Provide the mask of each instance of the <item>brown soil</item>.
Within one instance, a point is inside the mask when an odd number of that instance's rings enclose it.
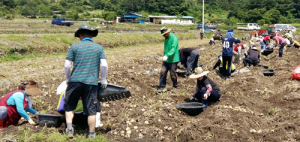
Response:
[[[162,52],[161,47],[152,53],[150,49],[145,50],[146,54],[138,54],[140,50],[135,49],[122,49],[122,51],[112,51],[107,54],[109,62],[109,72],[108,79],[109,83],[116,84],[128,88],[132,94],[131,98],[106,103],[102,103],[102,112],[101,119],[104,126],[96,131],[113,141],[192,141],[196,142],[205,140],[210,141],[300,141],[300,133],[298,129],[300,125],[300,105],[300,85],[299,81],[291,79],[290,74],[299,63],[299,59],[300,53],[298,49],[290,48],[283,53],[283,58],[270,58],[279,54],[277,49],[274,53],[266,57],[262,57],[262,64],[268,65],[270,69],[275,69],[275,75],[271,77],[264,76],[258,71],[265,68],[262,67],[250,67],[250,72],[244,73],[236,73],[231,79],[224,81],[212,68],[217,60],[217,56],[221,54],[220,41],[217,41],[217,46],[212,46],[202,45],[195,47],[200,53],[199,64],[204,64],[204,69],[211,71],[207,76],[216,82],[221,90],[222,96],[220,101],[210,106],[198,116],[193,117],[175,109],[175,105],[179,103],[183,103],[186,98],[190,98],[195,90],[196,80],[185,78],[178,78],[179,88],[171,90],[172,81],[168,75],[167,87],[168,92],[164,94],[156,94],[155,92],[159,79],[159,73],[154,70],[160,68],[162,63],[154,59],[154,56],[160,56]],[[47,96],[33,98],[37,103],[33,104],[37,110],[43,110],[50,106],[51,110],[55,110],[59,96],[55,95],[51,91]],[[43,85],[50,85],[57,86],[64,80],[62,79],[50,79],[46,80],[41,84],[42,88],[46,90],[50,88],[43,88]],[[11,127],[3,129],[3,133],[12,133],[19,134],[18,127],[11,126]],[[31,126],[26,123],[20,126],[24,128],[31,127],[32,133],[41,131],[41,127],[37,127]],[[10,89],[1,90],[1,94],[8,93],[14,89]],[[243,69],[242,61],[237,65],[237,69]],[[131,135],[126,136],[126,132],[131,129]],[[151,69],[155,71],[147,74],[146,71]],[[125,62],[125,56],[129,57]],[[63,130],[64,126],[62,126],[59,130]]]

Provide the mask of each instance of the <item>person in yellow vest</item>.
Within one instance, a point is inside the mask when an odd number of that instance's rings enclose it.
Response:
[[[213,69],[216,69],[219,65],[219,70],[221,73],[223,69],[222,65],[223,61],[222,59],[222,55],[219,55],[218,58],[218,60],[216,64],[214,65]],[[231,69],[231,73],[235,72],[236,68],[236,67],[232,62]]]

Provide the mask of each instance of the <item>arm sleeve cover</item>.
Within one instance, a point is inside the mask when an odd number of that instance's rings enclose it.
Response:
[[[72,65],[72,61],[68,60],[65,60],[64,70],[66,79],[68,80],[70,77],[70,69]]]

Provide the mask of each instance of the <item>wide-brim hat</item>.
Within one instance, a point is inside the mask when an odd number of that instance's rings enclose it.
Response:
[[[86,33],[91,33],[92,37],[96,37],[98,34],[98,29],[93,29],[88,25],[85,24],[81,25],[75,33],[75,37],[79,37],[79,34],[81,33],[88,32]]]
[[[196,72],[188,77],[191,78],[195,78],[193,79],[201,77],[209,73],[209,71],[203,71],[202,67],[198,67],[194,69],[196,70],[193,72]]]
[[[26,94],[31,95],[38,95],[42,94],[42,93],[38,87],[37,85],[31,85],[27,84],[26,86],[25,84],[25,90]]]
[[[171,28],[168,28],[165,27],[161,28],[161,35],[163,35],[169,32],[171,32]]]

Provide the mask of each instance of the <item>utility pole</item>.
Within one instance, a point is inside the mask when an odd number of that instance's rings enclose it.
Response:
[[[202,13],[202,27],[203,35],[205,31],[204,30],[204,0],[203,0],[203,4]]]

